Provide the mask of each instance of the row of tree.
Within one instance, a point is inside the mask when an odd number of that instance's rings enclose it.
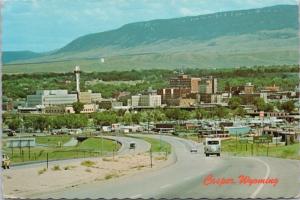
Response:
[[[114,123],[134,124],[138,124],[142,122],[159,122],[167,120],[185,120],[192,119],[215,118],[225,118],[237,116],[242,116],[245,114],[243,108],[230,109],[222,107],[218,107],[210,110],[198,109],[191,111],[184,110],[178,109],[156,109],[149,111],[125,111],[121,110],[117,111],[107,111],[89,114],[76,114],[54,115],[30,115],[8,114],[3,115],[3,121],[10,129],[15,130],[22,129],[22,128],[26,130],[30,129],[37,130],[47,130],[65,128],[79,128],[91,126],[99,126],[110,125]]]
[[[272,103],[267,103],[261,98],[255,98],[251,104],[255,106],[256,106],[257,110],[262,111],[269,112],[273,112],[275,109],[287,112],[287,113],[291,113],[295,109],[295,105],[293,100],[291,100],[281,103],[279,101]],[[233,96],[235,97],[230,98],[228,104],[229,108],[232,109],[236,109],[240,107],[241,105],[245,105],[245,99],[242,99],[244,98],[237,96]]]
[[[165,70],[153,69],[151,70],[140,70],[103,72],[83,73],[81,75],[81,89],[82,91],[90,89],[96,92],[101,92],[104,97],[110,97],[114,92],[125,91],[131,92],[133,94],[141,92],[149,87],[154,89],[161,88],[167,85],[169,78],[176,75],[179,70]],[[252,67],[253,68],[245,67],[237,69],[186,69],[184,73],[197,77],[211,75],[218,78],[218,89],[223,90],[226,85],[235,86],[244,84],[250,82],[259,87],[276,84],[277,85],[284,89],[293,89],[298,83],[298,66],[294,65],[289,66],[284,66]],[[73,73],[35,73],[31,74],[3,74],[3,95],[16,99],[19,98],[25,98],[27,94],[32,94],[39,89],[66,89],[70,91],[75,91],[75,79]],[[84,85],[85,81],[95,80],[93,79],[100,79],[106,81],[129,81],[142,80],[145,81],[136,85],[124,84],[109,84]]]

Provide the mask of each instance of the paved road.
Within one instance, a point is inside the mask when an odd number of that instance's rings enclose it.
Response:
[[[73,137],[69,140],[69,141],[62,145],[65,147],[69,147],[76,146],[78,142],[78,140]]]
[[[119,155],[130,154],[135,154],[148,151],[149,149],[150,151],[151,144],[141,139],[131,138],[127,137],[111,136],[102,136],[105,138],[114,140],[120,142],[122,145],[118,152]],[[131,142],[133,142],[136,144],[136,148],[134,149],[130,149],[129,147]]]
[[[44,198],[48,197],[59,198],[129,198],[190,198],[262,198],[271,197],[275,198],[284,197],[294,197],[300,193],[300,181],[299,177],[300,171],[300,166],[299,161],[277,159],[275,158],[253,158],[231,157],[222,156],[220,157],[204,157],[202,144],[199,144],[199,154],[193,154],[189,152],[190,148],[196,144],[193,142],[178,138],[167,136],[162,136],[162,139],[170,143],[176,156],[177,162],[174,164],[156,171],[150,171],[128,177],[124,177],[104,182],[93,183],[66,189],[49,194],[45,194],[37,197]],[[276,186],[266,185],[257,185],[247,186],[238,184],[224,185],[223,186],[213,185],[205,186],[203,183],[204,177],[210,174],[219,178],[232,178],[236,181],[240,175],[250,176],[252,178],[278,178],[279,182]],[[157,136],[148,136],[158,138]]]
[[[145,152],[149,150],[151,146],[149,143],[141,139],[130,138],[126,137],[106,136],[103,137],[105,138],[115,140],[121,143],[121,147],[117,153],[117,155],[132,154],[143,152]],[[39,161],[35,163],[26,164],[22,165],[11,166],[11,170],[23,168],[28,168],[35,167],[39,166],[46,167],[46,161]],[[50,166],[57,164],[66,164],[71,162],[78,161],[86,160],[88,158],[76,158],[74,159],[67,159],[63,160],[49,161],[49,166],[52,165]],[[132,141],[136,143],[136,147],[133,151],[133,149],[129,149],[129,145]]]

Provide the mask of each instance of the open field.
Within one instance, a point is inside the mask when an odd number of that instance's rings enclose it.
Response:
[[[74,158],[95,157],[93,156],[110,155],[113,151],[117,152],[121,145],[109,139],[103,139],[103,144],[100,138],[89,138],[73,147],[55,146],[58,142],[64,140],[66,143],[68,136],[65,136],[60,139],[60,136],[47,136],[43,138],[41,137],[37,137],[37,141],[45,142],[46,145],[48,140],[50,145],[51,146],[45,147],[38,146],[29,148],[28,147],[18,148],[13,149],[5,147],[3,148],[5,153],[9,156],[13,163],[19,163],[33,161],[47,161],[47,153],[49,160],[54,160]],[[102,143],[103,145],[101,149]]]
[[[62,135],[58,136],[43,136],[35,137],[37,145],[38,144],[42,144],[50,146],[55,146],[53,147],[60,146],[59,144],[63,145],[64,143],[68,142],[71,138],[71,136],[67,135]]]
[[[256,156],[267,156],[267,150],[268,152],[268,156],[273,157],[292,159],[296,159],[300,160],[300,144],[298,143],[286,146],[277,146],[274,144],[270,144],[268,149],[267,144],[257,144],[247,143],[249,144],[240,143],[238,139],[236,143],[235,138],[231,138],[231,139],[222,141],[222,147],[221,145],[222,152],[232,154],[230,155],[247,156],[251,156],[252,154],[252,147],[253,149],[253,155]]]

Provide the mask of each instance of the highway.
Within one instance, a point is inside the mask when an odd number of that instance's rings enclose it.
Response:
[[[149,150],[151,146],[149,143],[141,139],[140,139],[125,137],[107,136],[103,136],[103,138],[109,139],[117,141],[122,144],[120,148],[117,153],[117,155],[132,154],[136,154],[141,152],[145,152]],[[28,168],[40,166],[45,167],[46,165],[46,161],[36,161],[38,162],[22,164],[13,166],[12,165],[10,170],[25,168]],[[88,159],[86,158],[70,158],[72,159],[56,160],[49,161],[49,165],[61,164],[65,164],[76,161],[82,161]],[[133,150],[128,148],[131,141],[136,143],[136,148]]]
[[[300,171],[300,162],[295,160],[287,160],[274,158],[258,157],[247,158],[239,157],[231,157],[222,155],[221,157],[204,157],[202,144],[198,144],[199,153],[190,153],[190,149],[196,145],[194,142],[179,138],[168,136],[161,136],[162,140],[168,142],[172,145],[173,151],[172,159],[174,159],[175,163],[157,170],[152,170],[139,173],[132,176],[114,179],[104,182],[99,182],[81,185],[38,196],[33,196],[33,198],[124,198],[167,198],[169,199],[176,198],[266,198],[295,197],[300,194],[300,181],[299,177]],[[253,178],[277,178],[279,181],[277,185],[273,186],[269,184],[258,184],[250,186],[246,185],[242,185],[238,183],[238,176],[243,175]],[[204,185],[203,180],[210,174],[217,178],[233,178],[236,184],[221,185]],[[159,139],[159,136],[147,136]]]
[[[113,136],[103,136],[103,138],[109,139],[117,141],[122,144],[122,145],[118,152],[118,155],[133,154],[141,153],[150,150],[151,146],[151,144],[141,139],[131,138],[127,137]],[[130,144],[130,142],[134,142],[136,145],[135,149],[131,149],[129,148]]]

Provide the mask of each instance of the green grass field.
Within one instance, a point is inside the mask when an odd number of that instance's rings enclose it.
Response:
[[[46,145],[49,138],[50,146],[48,147],[31,147],[29,156],[29,147],[24,147],[20,149],[16,148],[13,149],[5,147],[3,148],[4,152],[8,155],[13,163],[17,163],[33,161],[47,161],[47,153],[48,155],[48,159],[51,160],[65,159],[76,158],[91,157],[100,156],[110,155],[114,149],[115,153],[120,148],[120,144],[108,139],[103,139],[103,144],[100,138],[89,138],[73,147],[60,147],[55,145],[58,141],[62,141],[58,138],[61,136],[49,136],[45,137],[38,137],[37,142],[38,141]],[[64,141],[68,141],[68,136],[64,136],[66,137],[62,137]],[[101,148],[102,143],[103,147]]]
[[[286,146],[277,146],[273,144],[270,144],[268,150],[267,144],[250,144],[240,143],[238,140],[236,143],[235,139],[230,139],[228,140],[224,140],[223,139],[221,149],[222,147],[222,152],[228,153],[232,155],[245,156],[251,156],[252,154],[252,147],[253,149],[253,155],[256,156],[267,156],[274,157],[292,159],[296,159],[300,160],[300,144],[298,143]]]
[[[71,139],[71,136],[67,135],[62,135],[60,136],[39,136],[34,139],[36,139],[36,143],[38,144],[42,144],[50,146],[59,146],[59,142],[62,145],[67,142]]]

